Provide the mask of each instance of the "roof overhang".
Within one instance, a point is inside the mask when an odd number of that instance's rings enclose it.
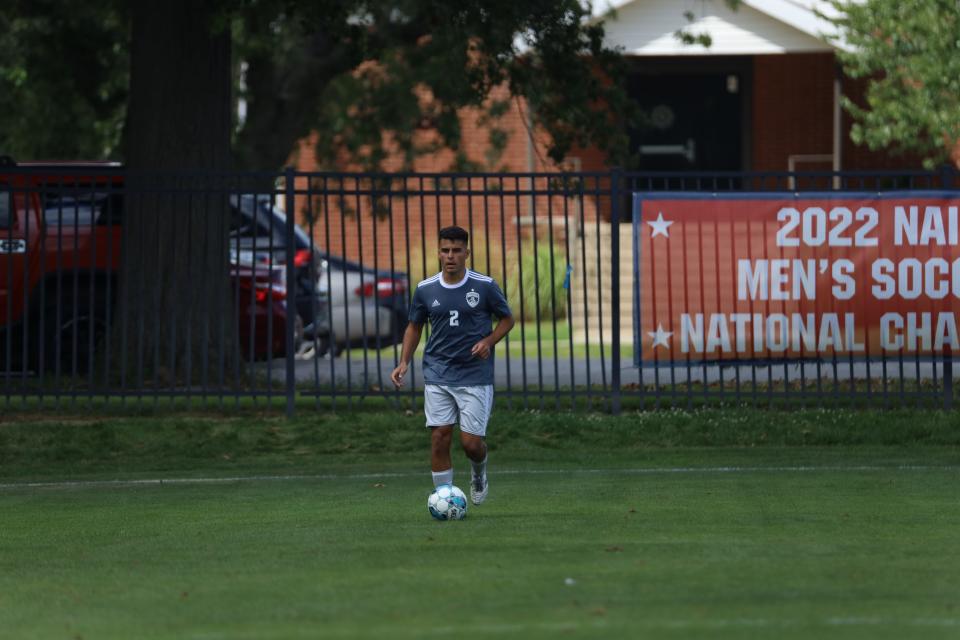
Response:
[[[605,20],[607,46],[621,47],[626,54],[640,56],[707,56],[831,52],[844,45],[835,41],[828,41],[825,36],[837,34],[834,25],[817,14],[836,15],[836,10],[826,0],[742,0],[738,9],[734,10],[723,0],[601,0],[594,8],[594,15]],[[694,33],[708,33],[712,40],[711,47],[684,44],[674,34],[681,29]],[[695,17],[690,23],[683,14],[689,11]]]

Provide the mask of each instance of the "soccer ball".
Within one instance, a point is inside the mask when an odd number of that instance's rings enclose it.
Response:
[[[467,508],[467,502],[465,494],[457,487],[451,484],[444,484],[437,487],[429,496],[427,504],[430,513],[436,520],[461,520],[466,516]]]

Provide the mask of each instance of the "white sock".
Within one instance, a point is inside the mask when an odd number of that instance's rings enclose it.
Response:
[[[480,462],[471,461],[473,472],[473,477],[481,477],[485,475],[487,460],[488,456],[486,454],[484,459]]]
[[[452,484],[453,480],[453,467],[444,471],[436,472],[432,472],[432,476],[435,488],[445,484]]]

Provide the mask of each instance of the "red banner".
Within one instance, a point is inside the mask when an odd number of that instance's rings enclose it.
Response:
[[[949,353],[960,348],[956,310],[960,308],[959,197],[944,193],[900,192],[883,194],[714,195],[698,197],[687,194],[636,194],[634,209],[637,362],[672,361],[798,359],[834,356],[929,355]]]

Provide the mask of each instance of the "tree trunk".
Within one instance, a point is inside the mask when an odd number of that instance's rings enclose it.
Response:
[[[231,124],[231,48],[229,28],[206,3],[189,0],[144,0],[132,4],[131,68],[130,93],[126,127],[127,202],[124,214],[119,316],[114,344],[122,345],[124,380],[159,386],[204,382],[212,387],[230,383],[236,365],[237,317],[230,285],[228,250],[229,212],[224,172],[229,168]]]
[[[297,32],[290,32],[291,43],[283,43],[292,50],[281,65],[275,60],[276,52],[271,48],[261,47],[249,53],[246,58],[247,67],[246,78],[247,119],[237,136],[235,154],[240,169],[255,171],[279,171],[287,164],[299,140],[309,135],[317,116],[317,107],[326,86],[332,76],[352,68],[358,61],[346,58],[335,42],[328,42],[321,37],[306,38]],[[244,11],[245,29],[249,37],[266,40],[272,38],[270,17],[261,11]]]

